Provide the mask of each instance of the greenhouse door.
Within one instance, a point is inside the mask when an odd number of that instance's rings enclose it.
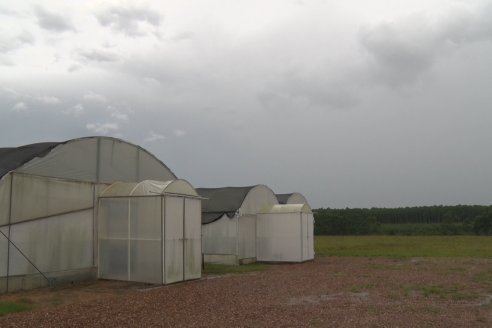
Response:
[[[197,279],[201,277],[201,200],[197,199],[191,199],[185,199],[184,242],[184,280]]]
[[[165,236],[164,253],[164,258],[165,262],[164,267],[165,276],[164,283],[167,284],[184,280],[184,246],[183,242],[184,220],[184,198],[180,197],[175,197],[167,196],[163,198],[165,213],[165,218],[164,232]]]
[[[163,201],[165,202],[165,248],[164,252],[165,256],[165,266],[164,268],[166,284],[184,280],[197,279],[201,277],[201,201],[197,199],[193,199],[178,197],[166,196]]]

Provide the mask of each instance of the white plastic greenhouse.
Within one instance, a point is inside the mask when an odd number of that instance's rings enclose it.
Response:
[[[115,181],[137,182],[148,179],[163,181],[174,180],[177,178],[169,168],[153,155],[141,147],[118,139],[106,137],[89,137],[59,142],[48,142],[8,148],[0,148],[0,293],[97,278],[98,256],[98,243],[97,200],[102,190]]]
[[[256,261],[256,213],[266,206],[278,204],[277,198],[271,189],[264,185],[255,185],[257,186],[239,187],[207,188],[197,188],[197,192],[204,198],[202,209],[202,237],[204,260],[207,263],[236,264],[248,263]]]
[[[309,204],[305,196],[302,194],[298,192],[292,192],[294,193],[280,194],[276,194],[279,204]]]
[[[193,187],[186,180],[176,180],[164,182],[147,180],[137,183],[114,183],[103,191],[99,199],[99,278],[162,284],[167,284],[185,280],[201,278],[201,200]]]
[[[314,220],[311,208],[306,204],[287,204],[285,205],[275,205],[263,208],[257,215],[257,260],[268,262],[301,262],[314,259],[314,241],[313,236]]]

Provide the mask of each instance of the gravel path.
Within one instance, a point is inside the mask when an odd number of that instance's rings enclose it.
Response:
[[[326,257],[305,264],[274,265],[266,272],[208,277],[202,280],[143,290],[132,290],[98,298],[91,297],[53,308],[43,308],[30,312],[13,314],[0,318],[0,327],[148,327],[152,326],[175,327],[492,327],[492,261],[468,259],[413,259],[397,260],[378,258],[340,258]]]

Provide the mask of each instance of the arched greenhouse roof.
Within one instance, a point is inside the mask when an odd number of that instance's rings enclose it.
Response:
[[[76,138],[61,142],[49,142],[37,143],[16,147],[8,147],[0,148],[0,178],[10,172],[20,169],[31,161],[37,158],[42,158],[46,156],[56,149],[75,142],[92,139],[107,140],[131,146],[143,152],[152,158],[164,168],[174,179],[177,176],[160,160],[150,152],[139,146],[117,138],[101,136],[92,136],[90,137]]]
[[[113,183],[102,192],[100,197],[117,197],[140,196],[150,196],[170,194],[184,196],[199,197],[193,186],[188,181],[181,179],[166,181],[165,182],[152,180],[145,180],[137,183],[119,182]]]

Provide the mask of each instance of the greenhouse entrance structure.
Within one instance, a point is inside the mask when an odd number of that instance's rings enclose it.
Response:
[[[178,180],[163,182],[146,180],[139,183],[114,183],[103,191],[99,199],[99,259],[98,274],[100,278],[160,284],[167,284],[185,280],[197,279],[201,277],[201,199],[191,185],[186,180]]]
[[[311,208],[306,204],[289,204],[285,205],[275,205],[265,208],[258,213],[257,220],[257,260],[267,262],[302,262],[314,259],[314,240],[313,236],[314,220]]]

